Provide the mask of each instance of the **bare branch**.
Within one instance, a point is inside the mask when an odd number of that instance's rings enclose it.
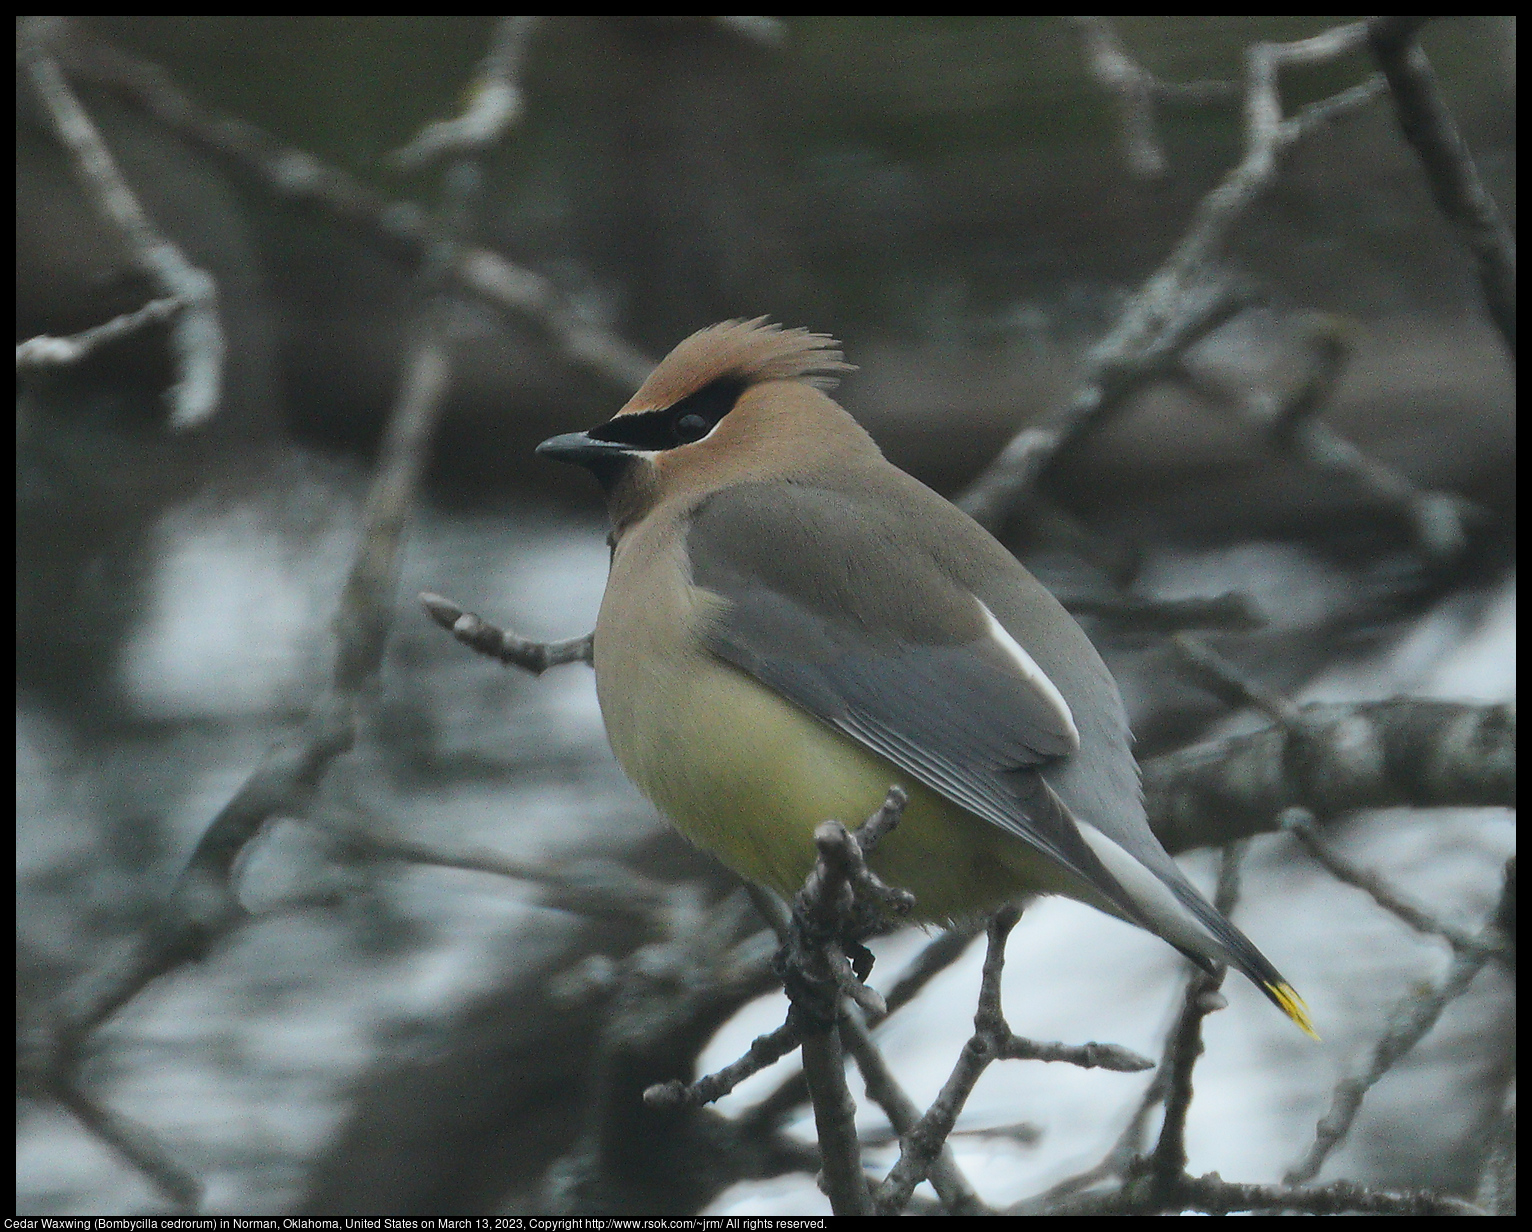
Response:
[[[846,1082],[839,1025],[843,996],[879,1015],[887,1012],[881,997],[861,981],[865,971],[856,971],[845,950],[857,942],[858,915],[907,912],[915,901],[908,892],[887,887],[867,868],[860,840],[835,820],[819,824],[814,834],[818,858],[794,900],[793,923],[778,963],[791,1004],[788,1022],[800,1035],[804,1078],[809,1091],[823,1163],[820,1181],[836,1214],[871,1214],[872,1204],[862,1166],[855,1121],[855,1104]],[[906,802],[905,792],[892,786],[879,809],[862,827],[873,845],[897,824]],[[867,963],[871,955],[857,946]]]
[[[1279,156],[1292,144],[1338,116],[1364,105],[1382,91],[1382,82],[1362,84],[1283,119],[1278,82],[1279,69],[1289,65],[1306,65],[1337,58],[1360,49],[1367,33],[1364,23],[1353,23],[1292,44],[1256,43],[1247,50],[1245,91],[1246,145],[1244,159],[1200,202],[1192,223],[1174,250],[1133,297],[1110,333],[1093,349],[1084,380],[1068,406],[1017,434],[956,502],[984,525],[994,530],[1026,503],[1039,477],[1060,451],[1092,433],[1142,384],[1159,376],[1187,347],[1225,321],[1243,305],[1232,300],[1230,289],[1208,279],[1231,228],[1273,180]]]
[[[1224,632],[1248,632],[1264,627],[1266,619],[1249,596],[1238,592],[1228,592],[1213,597],[1170,600],[1150,600],[1128,596],[1105,598],[1080,596],[1062,598],[1061,602],[1072,614],[1099,618],[1108,621],[1117,631],[1147,634],[1166,634],[1189,628],[1208,629]]]
[[[235,862],[266,822],[277,816],[304,816],[333,760],[353,746],[361,697],[378,672],[391,625],[402,539],[431,435],[442,408],[450,365],[440,292],[457,256],[452,237],[461,232],[478,180],[473,168],[463,161],[445,179],[443,215],[432,256],[422,267],[421,290],[428,306],[409,354],[402,386],[390,416],[378,470],[365,504],[362,533],[335,617],[336,654],[330,687],[314,706],[298,740],[270,752],[205,830],[156,920],[133,941],[125,959],[108,961],[86,974],[58,1000],[46,1087],[66,1094],[74,1088],[85,1037],[160,975],[204,956],[214,940],[247,918],[234,885]],[[37,52],[31,61],[45,80],[58,69]],[[99,1117],[86,1123],[112,1130],[110,1120]],[[146,1171],[154,1166],[151,1152],[144,1154]]]
[[[201,1199],[203,1185],[181,1165],[152,1131],[93,1099],[70,1082],[55,1086],[53,1094],[92,1134],[107,1144],[134,1168],[145,1176],[182,1210],[194,1210]]]
[[[593,634],[551,643],[535,642],[492,624],[439,595],[423,591],[419,597],[428,614],[440,625],[452,632],[459,641],[479,653],[522,668],[537,675],[551,667],[573,662],[593,663]]]
[[[1485,517],[1484,511],[1459,495],[1423,490],[1399,471],[1365,453],[1319,418],[1340,380],[1352,350],[1351,326],[1329,313],[1307,313],[1299,319],[1307,351],[1305,376],[1295,387],[1280,394],[1264,391],[1251,395],[1226,388],[1202,374],[1184,367],[1177,376],[1206,396],[1230,403],[1264,433],[1274,450],[1305,465],[1340,476],[1357,485],[1384,506],[1393,509],[1409,525],[1423,555],[1434,561],[1450,561],[1468,545],[1468,525]]]
[[[856,831],[857,850],[853,860],[853,889],[872,893],[884,902],[903,902],[897,895],[891,899],[885,893],[887,888],[873,878],[864,862],[857,862],[856,856],[870,856],[884,838],[898,825],[908,801],[908,794],[896,785],[890,787],[882,804]]]
[[[1165,1108],[1159,1136],[1146,1161],[1149,1186],[1148,1202],[1168,1210],[1177,1207],[1180,1187],[1185,1180],[1188,1157],[1185,1144],[1185,1127],[1193,1095],[1193,1072],[1205,1046],[1201,1026],[1207,1015],[1228,1007],[1220,990],[1226,970],[1212,971],[1195,971],[1185,989],[1182,1009],[1167,1041],[1159,1093]],[[1245,845],[1236,843],[1222,850],[1215,906],[1226,918],[1233,913],[1239,896],[1239,869]]]
[[[1285,808],[1302,807],[1323,819],[1367,807],[1515,806],[1515,710],[1513,705],[1480,705],[1397,697],[1388,701],[1348,705],[1314,704],[1303,706],[1291,723],[1162,755],[1143,763],[1145,797],[1151,828],[1172,853],[1275,830]]]
[[[867,868],[858,842],[839,822],[827,821],[816,828],[814,838],[819,857],[794,902],[794,928],[790,935],[785,963],[788,991],[797,1012],[807,1016],[823,1029],[834,1020],[826,999],[832,987],[879,1017],[887,1012],[881,996],[865,985],[846,954],[846,946],[854,941],[856,915],[907,914],[915,900],[909,892],[888,887]],[[892,804],[894,820],[903,806],[903,792],[891,787],[884,809]]]
[[[182,309],[171,334],[179,378],[169,393],[171,426],[179,429],[197,426],[212,416],[218,408],[226,346],[218,312],[216,283],[205,271],[191,264],[177,246],[158,231],[125,181],[102,137],[71,89],[46,44],[58,35],[54,19],[32,18],[23,23],[21,60],[59,139],[71,155],[75,170],[99,214],[119,230],[136,265],[152,278],[162,296],[177,301]]]
[[[1446,1006],[1462,994],[1502,942],[1502,918],[1509,914],[1503,906],[1515,896],[1514,864],[1508,864],[1501,905],[1469,946],[1456,950],[1446,975],[1437,985],[1421,984],[1397,1004],[1386,1032],[1374,1045],[1366,1069],[1337,1083],[1329,1110],[1316,1126],[1315,1140],[1307,1155],[1284,1176],[1284,1183],[1297,1186],[1315,1177],[1327,1158],[1347,1136],[1369,1090],[1432,1029]]]
[[[96,349],[152,325],[172,318],[184,308],[184,302],[177,298],[157,298],[133,312],[120,315],[111,320],[67,337],[40,335],[25,340],[16,346],[16,365],[18,369],[41,369],[65,366],[79,362]]]
[[[1001,1008],[1001,980],[1006,942],[1020,917],[1020,909],[1008,906],[997,912],[988,927],[988,945],[974,1031],[936,1100],[911,1130],[901,1136],[901,1154],[893,1169],[879,1186],[875,1199],[879,1214],[897,1214],[905,1208],[916,1186],[927,1176],[941,1152],[969,1095],[989,1063],[998,1058],[1001,1046],[1010,1033]]]
[[[1191,1095],[1191,1070],[1202,1050],[1200,1027],[1202,1017],[1224,1006],[1216,984],[1210,984],[1202,972],[1195,972],[1186,990],[1181,1014],[1164,1041],[1159,1068],[1118,1140],[1095,1166],[1060,1182],[1041,1195],[1012,1206],[1007,1214],[1030,1215],[1059,1213],[1077,1195],[1105,1181],[1127,1182],[1147,1169],[1151,1183],[1134,1191],[1134,1201],[1143,1204],[1139,1209],[1170,1205],[1166,1193],[1185,1182],[1184,1122]],[[1215,904],[1225,916],[1231,914],[1237,901],[1241,852],[1227,847],[1220,861]],[[1166,1104],[1159,1138],[1146,1163],[1144,1147],[1151,1113],[1161,1104]]]
[[[538,888],[540,901],[548,906],[581,914],[630,917],[647,925],[669,900],[666,887],[618,863],[602,860],[584,860],[552,866],[542,861],[525,861],[493,851],[480,849],[458,850],[445,849],[330,815],[310,818],[334,833],[352,854],[370,859],[396,860],[424,866],[472,871],[530,883]]]
[[[202,959],[214,941],[245,918],[233,884],[234,865],[241,852],[271,817],[302,815],[333,758],[351,747],[355,735],[351,705],[333,696],[318,704],[300,740],[271,752],[212,821],[194,849],[157,919],[133,942],[127,957],[104,963],[87,973],[61,998],[62,1029],[75,1040],[97,1027],[158,977],[186,963]]]
[[[936,1100],[913,1128],[901,1136],[901,1157],[874,1195],[878,1210],[887,1215],[903,1211],[916,1185],[929,1175],[976,1083],[990,1063],[1007,1058],[1066,1062],[1088,1068],[1097,1067],[1123,1072],[1135,1072],[1153,1067],[1153,1063],[1119,1046],[1093,1043],[1077,1047],[1060,1044],[1041,1044],[1015,1037],[1006,1022],[1001,1005],[1001,979],[1006,941],[1021,914],[1019,907],[1009,906],[998,911],[988,927],[988,945],[974,1031]]]
[[[1142,179],[1157,179],[1165,174],[1166,160],[1155,129],[1155,101],[1168,98],[1194,102],[1227,101],[1239,93],[1236,83],[1220,81],[1165,83],[1129,56],[1114,26],[1105,18],[1097,16],[1078,16],[1071,19],[1084,36],[1087,66],[1093,79],[1116,101],[1121,119],[1125,158],[1130,173]]]
[[[644,927],[658,937],[612,963],[597,981],[575,980],[600,996],[590,1013],[597,1040],[581,1079],[583,1115],[574,1142],[545,1172],[533,1207],[553,1215],[628,1208],[635,1191],[654,1194],[648,1172],[670,1153],[675,1167],[691,1170],[694,1149],[706,1150],[710,1162],[702,1185],[716,1192],[737,1179],[814,1166],[816,1153],[767,1130],[746,1143],[729,1121],[696,1106],[681,1083],[652,1084],[653,1077],[689,1064],[704,1041],[741,1006],[775,984],[769,936],[761,931],[745,896],[736,892],[710,905],[694,885],[670,886],[671,900]]]
[[[1091,1042],[1081,1045],[1036,1041],[1012,1035],[1002,1045],[998,1059],[1038,1061],[1069,1064],[1084,1069],[1100,1068],[1111,1072],[1132,1073],[1154,1068],[1154,1062],[1120,1045]]]
[[[1439,91],[1432,67],[1416,37],[1427,18],[1411,16],[1381,16],[1370,19],[1367,29],[1368,43],[1388,83],[1400,129],[1419,157],[1440,210],[1461,231],[1477,263],[1480,281],[1492,319],[1500,333],[1513,364],[1516,356],[1516,242],[1481,179],[1472,158]]]
[[[767,1068],[799,1046],[802,1041],[797,1024],[789,1020],[773,1031],[756,1038],[740,1058],[718,1071],[689,1084],[676,1080],[652,1086],[644,1091],[645,1104],[657,1108],[705,1105],[725,1096],[746,1079]]]
[[[777,937],[779,941],[785,942],[792,926],[791,911],[781,898],[773,892],[753,883],[746,882],[745,887],[746,891],[761,918]]]
[[[900,1138],[914,1130],[919,1121],[919,1110],[895,1078],[873,1040],[867,1023],[854,1007],[848,1007],[840,1022],[843,1042],[856,1061],[869,1097],[883,1110],[895,1132]],[[959,1169],[950,1149],[944,1142],[941,1152],[931,1166],[929,1178],[942,1202],[945,1213],[955,1215],[993,1214],[982,1201]]]
[[[1124,1179],[1132,1172],[1143,1154],[1151,1114],[1166,1098],[1177,1040],[1173,1031],[1166,1038],[1157,1070],[1128,1123],[1114,1144],[1097,1164],[1058,1183],[1042,1194],[1014,1204],[1003,1213],[1030,1216],[1051,1214],[1068,1200],[1104,1182]]]
[[[1368,895],[1381,907],[1419,933],[1441,937],[1459,952],[1474,952],[1483,944],[1482,935],[1476,936],[1446,922],[1417,904],[1409,902],[1382,877],[1345,859],[1321,838],[1312,814],[1301,808],[1290,808],[1279,819],[1281,828],[1294,834],[1314,858],[1337,880],[1356,887]],[[1506,950],[1503,938],[1494,937],[1490,955],[1504,954]]]
[[[1215,975],[1198,971],[1187,985],[1180,1014],[1171,1034],[1168,1051],[1166,1088],[1163,1096],[1165,1111],[1160,1134],[1148,1161],[1151,1191],[1149,1200],[1153,1206],[1171,1209],[1177,1205],[1178,1184],[1184,1176],[1188,1159],[1185,1146],[1185,1126],[1193,1094],[1192,1077],[1196,1061],[1205,1049],[1200,1025],[1206,1016],[1228,1007],[1220,991],[1223,975],[1221,971]]]
[[[205,110],[180,89],[159,66],[105,44],[77,42],[68,47],[70,73],[116,91],[189,142],[235,164],[282,200],[306,202],[400,251],[407,259],[422,260],[435,240],[436,222],[416,203],[391,200],[340,169],[325,164],[304,149],[288,146],[248,121]],[[484,248],[460,244],[455,259],[455,275],[466,291],[527,317],[544,329],[570,359],[627,392],[638,387],[654,366],[653,360],[573,306],[551,280]]]
[[[477,153],[495,144],[520,117],[523,103],[519,76],[526,49],[539,18],[535,16],[500,17],[490,50],[481,64],[476,80],[467,87],[468,106],[453,119],[429,123],[405,146],[387,157],[402,171],[416,171],[443,158]]]
[[[820,1182],[836,1215],[866,1215],[874,1213],[862,1168],[859,1142],[855,1124],[855,1104],[845,1080],[843,1056],[838,1032],[832,1029],[813,1032],[803,1038],[802,1049],[804,1072],[812,1100],[817,1139],[824,1159]]]
[[[719,1072],[689,1085],[673,1082],[650,1087],[645,1100],[666,1106],[711,1102],[794,1047],[814,1031],[829,1029],[824,1001],[830,991],[846,995],[882,1018],[888,1012],[880,996],[864,985],[844,953],[848,932],[858,926],[852,900],[856,895],[876,912],[908,910],[912,895],[888,888],[866,867],[864,855],[896,826],[907,799],[902,789],[892,786],[880,808],[852,835],[836,822],[823,823],[816,835],[820,856],[796,899],[791,918],[769,892],[750,886],[750,896],[763,916],[783,940],[781,963],[794,1011],[781,1029],[757,1039],[744,1057]]]
[[[1067,405],[1054,414],[1018,433],[954,502],[992,531],[1029,500],[1041,474],[1065,448],[1075,445],[1109,420],[1135,392],[1172,370],[1183,352],[1251,304],[1250,292],[1223,280],[1190,290],[1151,280],[1128,307],[1111,334],[1092,350],[1085,379]]]
[[[1167,163],[1154,126],[1155,77],[1128,56],[1114,28],[1103,17],[1085,16],[1073,19],[1085,38],[1088,68],[1093,79],[1111,95],[1118,108],[1126,162],[1130,174],[1143,179],[1156,179],[1164,175]]]
[[[1170,643],[1178,653],[1182,664],[1196,681],[1235,709],[1251,706],[1283,726],[1293,723],[1299,716],[1298,708],[1286,699],[1263,689],[1240,673],[1236,667],[1201,640],[1185,634],[1177,634],[1170,639]]]
[[[952,928],[933,939],[904,970],[885,997],[885,1016],[866,1015],[869,1025],[876,1026],[893,1013],[910,1003],[929,982],[959,959],[985,928],[978,922],[969,922]],[[741,1126],[747,1131],[775,1126],[807,1097],[807,1088],[800,1071],[784,1080],[781,1085],[741,1118]],[[767,919],[782,919],[782,926],[772,925],[784,939],[790,924],[786,911],[768,892],[750,888],[759,908],[762,898],[768,903]],[[774,914],[769,904],[776,904]]]

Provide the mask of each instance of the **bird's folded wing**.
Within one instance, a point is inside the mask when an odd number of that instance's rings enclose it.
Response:
[[[751,484],[725,490],[708,499],[693,515],[687,542],[694,584],[727,600],[703,634],[712,652],[882,756],[936,792],[1033,845],[1097,888],[1135,919],[1137,909],[1089,848],[1066,808],[1032,769],[1076,750],[1079,740],[1066,701],[975,597],[949,578],[889,519],[866,507],[851,508],[842,494],[796,484]]]

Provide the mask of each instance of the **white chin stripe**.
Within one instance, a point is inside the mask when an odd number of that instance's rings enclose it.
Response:
[[[1009,633],[984,603],[976,599],[987,623],[989,635],[1014,663],[1025,679],[1033,685],[1054,710],[1061,728],[1078,748],[1080,739],[1070,708],[1060,692],[1031,656]]]
[[[1159,936],[1181,948],[1225,964],[1235,961],[1222,943],[1201,924],[1152,870],[1143,865],[1126,850],[1095,827],[1084,821],[1078,821],[1079,832],[1105,867],[1119,883]]]

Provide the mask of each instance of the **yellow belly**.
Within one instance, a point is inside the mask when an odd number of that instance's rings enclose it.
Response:
[[[988,910],[1027,891],[1072,893],[1066,874],[1021,841],[936,794],[877,754],[821,722],[739,670],[699,652],[682,671],[662,675],[635,664],[603,662],[599,639],[596,660],[599,695],[612,747],[628,775],[685,837],[711,852],[741,876],[790,897],[801,886],[814,861],[813,831],[829,818],[855,829],[880,806],[891,784],[903,786],[910,798],[898,828],[881,844],[870,864],[886,881],[916,894],[915,920],[946,921]]]

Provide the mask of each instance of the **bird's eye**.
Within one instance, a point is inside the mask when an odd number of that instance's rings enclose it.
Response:
[[[706,418],[696,413],[688,413],[679,417],[674,424],[674,433],[679,443],[688,443],[696,441],[707,435],[712,426]]]

